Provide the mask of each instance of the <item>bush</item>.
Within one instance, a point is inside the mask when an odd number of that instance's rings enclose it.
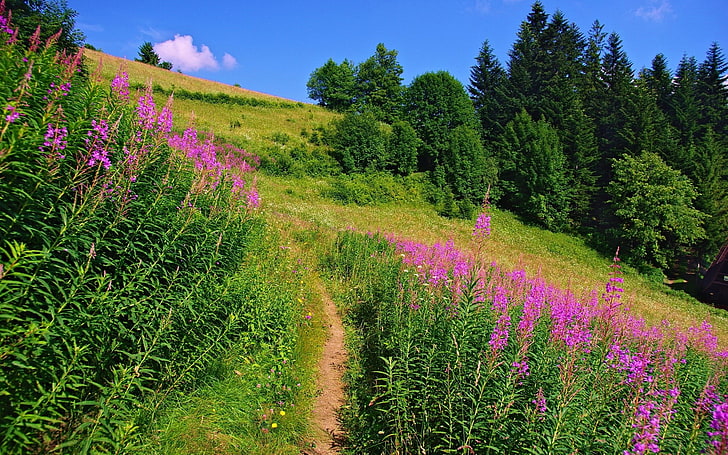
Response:
[[[424,189],[425,185],[421,176],[397,177],[384,172],[363,174],[343,175],[332,180],[329,187],[322,191],[322,195],[344,204],[354,204],[364,206],[391,203],[395,202],[402,203],[417,202],[423,200]]]

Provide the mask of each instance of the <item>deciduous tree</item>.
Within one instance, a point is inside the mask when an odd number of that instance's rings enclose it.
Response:
[[[355,66],[349,61],[345,60],[340,64],[335,63],[331,58],[323,66],[313,71],[307,84],[308,96],[322,106],[338,112],[344,112],[350,109],[355,101],[356,95]]]
[[[655,153],[644,152],[638,156],[625,155],[614,161],[614,177],[608,187],[608,192],[611,197],[610,204],[619,222],[618,226],[612,229],[613,238],[622,246],[622,252],[634,261],[655,265],[665,268],[687,247],[694,244],[705,236],[703,224],[707,216],[695,208],[694,203],[698,194],[694,186],[686,176],[669,166]]]

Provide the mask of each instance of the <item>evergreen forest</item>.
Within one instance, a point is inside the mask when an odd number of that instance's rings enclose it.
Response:
[[[649,68],[635,69],[624,51],[621,37],[595,21],[589,31],[582,31],[560,11],[549,14],[538,0],[520,26],[505,63],[500,63],[487,39],[475,57],[467,87],[444,70],[417,75],[407,87],[402,84],[403,67],[397,61],[398,52],[379,44],[374,55],[361,63],[329,61],[313,71],[307,85],[310,98],[329,109],[346,114],[329,131],[328,142],[346,174],[386,171],[401,175],[424,171],[437,190],[432,199],[443,215],[470,218],[485,196],[497,207],[514,212],[526,222],[554,231],[578,234],[606,253],[620,246],[626,260],[646,270],[669,270],[680,264],[708,264],[728,237],[728,134],[728,66],[719,43],[713,43],[702,60],[686,55],[672,69],[663,54],[656,54]]]

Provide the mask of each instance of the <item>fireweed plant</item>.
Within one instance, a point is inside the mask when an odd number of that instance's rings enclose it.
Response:
[[[350,324],[355,327],[348,379],[351,407],[343,411],[352,453],[515,453],[554,454],[590,453],[627,455],[657,453],[726,453],[728,383],[725,379],[728,353],[719,350],[709,323],[681,332],[667,322],[652,328],[630,313],[622,301],[622,280],[618,254],[614,258],[604,291],[581,295],[549,285],[540,276],[528,277],[523,270],[508,271],[457,249],[452,241],[430,246],[389,236],[356,233],[350,230],[341,234],[328,262],[332,274],[347,282],[341,301]],[[473,232],[476,252],[486,247],[490,227],[486,203]]]
[[[0,308],[0,453],[45,453],[53,450],[77,453],[130,451],[170,395],[189,389],[203,374],[206,365],[235,345],[265,345],[283,359],[293,340],[281,336],[297,318],[282,292],[274,297],[278,311],[262,311],[267,294],[250,289],[250,282],[265,280],[253,266],[245,280],[238,275],[246,257],[266,231],[255,209],[260,201],[254,185],[258,158],[190,128],[179,134],[172,131],[171,97],[166,106],[156,106],[149,90],[130,94],[127,75],[120,71],[109,88],[97,75],[83,76],[80,55],[57,54],[51,40],[44,44],[34,35],[28,48],[20,46],[4,3],[0,3]]]

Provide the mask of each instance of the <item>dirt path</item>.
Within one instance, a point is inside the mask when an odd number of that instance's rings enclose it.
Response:
[[[319,362],[318,390],[321,392],[317,398],[313,412],[314,423],[318,430],[316,439],[312,441],[311,448],[301,452],[307,455],[326,455],[339,453],[343,434],[338,419],[338,411],[344,403],[344,389],[342,377],[344,372],[347,355],[344,344],[344,330],[342,322],[335,305],[324,287],[320,282],[319,289],[323,298],[323,304],[329,332],[322,351],[322,356]]]

